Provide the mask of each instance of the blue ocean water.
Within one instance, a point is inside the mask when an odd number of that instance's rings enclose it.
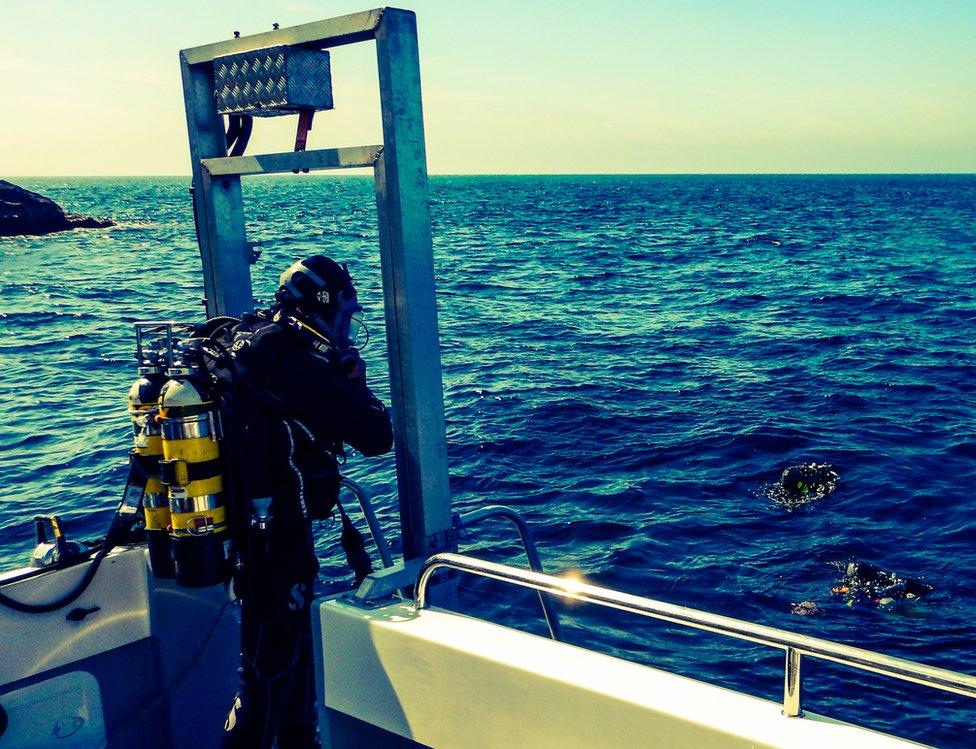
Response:
[[[459,511],[494,502],[511,505],[531,518],[548,568],[574,569],[601,584],[976,674],[976,334],[976,176],[433,177],[431,187],[452,488]],[[72,210],[115,218],[117,228],[0,241],[0,566],[21,565],[32,546],[29,519],[37,512],[60,512],[74,536],[94,536],[104,528],[124,482],[129,434],[124,397],[133,373],[131,322],[149,318],[198,319],[202,295],[186,179],[22,179]],[[264,251],[255,271],[256,294],[269,299],[279,271],[296,257],[322,251],[350,262],[374,337],[365,352],[374,388],[387,394],[372,181],[354,178],[259,179],[245,184],[249,235]],[[583,606],[563,610],[570,640],[776,700],[782,695],[780,653]],[[808,660],[804,678],[806,708],[941,746],[976,745],[973,702]],[[862,559],[933,584],[936,592],[918,601],[878,608],[847,605],[830,591],[839,574],[830,562]],[[770,500],[769,489],[787,464],[830,461],[843,477],[835,494],[791,511]],[[465,606],[494,619],[541,631],[536,601],[502,587],[474,583],[465,589]],[[393,463],[387,458],[351,460],[350,473],[378,495],[381,519],[395,529]],[[485,528],[464,545],[490,558],[520,562],[518,546],[504,528]],[[319,543],[326,581],[345,579],[332,530],[323,527]],[[796,617],[791,603],[816,601],[820,616]]]

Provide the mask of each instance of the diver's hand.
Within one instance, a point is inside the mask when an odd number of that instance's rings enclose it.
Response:
[[[363,359],[356,352],[354,365],[347,371],[347,378],[354,380],[365,380],[366,372],[366,365]]]
[[[351,347],[338,352],[338,365],[340,370],[351,380],[360,380],[365,378],[366,366],[357,349]]]

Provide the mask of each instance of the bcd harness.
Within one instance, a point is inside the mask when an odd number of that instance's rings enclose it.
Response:
[[[326,338],[293,316],[277,313],[273,316],[262,314],[246,315],[239,321],[222,321],[200,343],[201,358],[216,387],[219,409],[235,442],[229,445],[228,454],[236,457],[238,465],[227,469],[233,477],[232,537],[238,545],[250,528],[266,534],[273,519],[272,491],[281,490],[265,478],[250,475],[262,460],[249,460],[250,466],[240,466],[241,455],[273,454],[272,433],[276,430],[283,438],[280,443],[287,446],[283,464],[294,479],[295,499],[304,520],[322,520],[332,517],[333,509],[338,511],[342,527],[340,543],[357,584],[373,570],[362,534],[356,529],[339,500],[339,464],[346,459],[342,444],[337,438],[318,438],[300,418],[282,415],[285,406],[261,381],[261,361],[270,340],[276,337],[294,337],[335,366],[341,366],[342,361],[337,348]]]

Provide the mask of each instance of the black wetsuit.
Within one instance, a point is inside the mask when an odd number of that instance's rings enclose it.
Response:
[[[241,686],[228,714],[221,746],[227,749],[271,747],[276,738],[279,749],[302,749],[317,746],[315,696],[310,614],[312,587],[318,567],[311,530],[311,520],[327,517],[335,504],[339,485],[339,472],[334,454],[345,443],[367,456],[383,454],[392,447],[392,431],[388,412],[368,388],[363,377],[349,378],[331,351],[261,314],[248,317],[224,342],[231,356],[233,452],[236,456],[228,470],[237,517],[234,532],[240,563],[234,587],[241,600]],[[270,518],[264,531],[253,525],[255,497],[271,497]]]

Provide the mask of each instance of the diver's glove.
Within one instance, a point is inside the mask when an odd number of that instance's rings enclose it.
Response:
[[[365,540],[363,536],[353,524],[341,504],[336,504],[340,514],[342,529],[340,539],[340,544],[345,553],[347,562],[354,573],[357,588],[368,575],[374,571],[370,557],[365,547]]]
[[[335,349],[334,353],[336,366],[350,379],[365,379],[366,366],[357,349],[353,347],[341,349]]]

